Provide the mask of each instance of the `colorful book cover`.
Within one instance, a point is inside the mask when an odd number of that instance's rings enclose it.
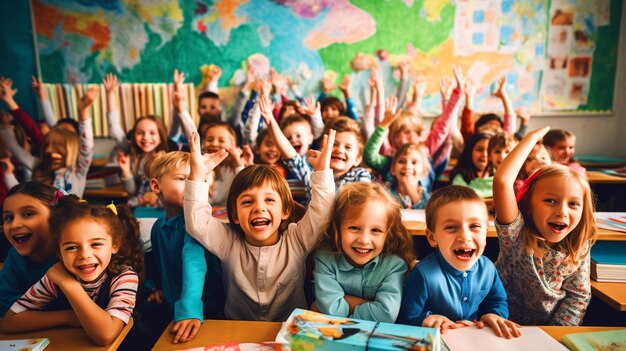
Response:
[[[314,350],[327,350],[338,351],[362,349],[372,351],[395,350],[407,350],[440,351],[442,346],[439,329],[369,321],[336,317],[301,309],[295,309],[277,335],[276,341],[290,344],[291,349],[295,351]]]
[[[48,338],[40,338],[38,339],[32,339],[10,340],[0,340],[0,350],[7,351],[15,350],[16,351],[37,351],[44,350],[48,346],[50,342]]]
[[[626,350],[626,329],[619,330],[592,332],[567,334],[562,338],[561,342],[571,350],[578,351],[600,351],[604,350],[611,351],[615,351]]]

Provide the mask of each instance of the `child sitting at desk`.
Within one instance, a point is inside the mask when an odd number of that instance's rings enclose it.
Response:
[[[170,321],[173,312],[174,324],[171,329],[174,343],[190,341],[194,338],[205,318],[220,318],[223,314],[224,295],[220,262],[216,257],[207,251],[195,240],[188,235],[185,229],[185,222],[183,214],[183,199],[184,183],[190,172],[189,153],[175,151],[165,154],[161,154],[153,159],[149,173],[152,177],[150,184],[152,192],[156,194],[163,205],[166,215],[166,219],[160,219],[153,225],[151,233],[152,251],[157,272],[154,281],[160,282],[148,300],[154,300],[159,303],[164,299],[168,308],[164,309]]]
[[[507,296],[494,265],[488,258],[482,256],[485,247],[488,222],[487,208],[479,196],[470,188],[459,186],[448,186],[434,192],[426,207],[427,239],[430,245],[437,248],[436,252],[429,255],[412,269],[404,290],[404,294],[398,322],[408,324],[441,329],[442,333],[449,329],[459,328],[473,324],[471,321],[478,319],[477,326],[481,327],[487,325],[492,328],[497,336],[516,337],[520,335],[517,324],[508,320]]]
[[[208,184],[206,180],[210,171],[226,158],[227,153],[224,149],[211,154],[201,155],[197,133],[191,137],[191,169],[189,179],[185,182],[184,211],[187,231],[207,249],[220,258],[225,276],[226,297],[225,316],[232,319],[285,321],[295,307],[306,308],[304,289],[304,264],[307,256],[314,248],[330,218],[335,194],[330,164],[331,146],[335,140],[332,129],[324,141],[321,152],[309,151],[309,161],[316,170],[311,176],[313,185],[311,202],[307,211],[298,223],[288,223],[294,211],[294,203],[287,182],[271,165],[253,165],[245,168],[235,176],[228,196],[227,209],[229,225],[212,217],[212,210],[208,200]]]
[[[586,174],[586,169],[582,166],[574,159],[576,139],[575,135],[569,131],[558,129],[548,131],[543,138],[543,143],[551,152],[552,160],[569,167],[584,175]]]

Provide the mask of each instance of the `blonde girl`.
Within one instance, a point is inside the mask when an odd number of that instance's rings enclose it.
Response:
[[[140,249],[138,224],[126,205],[92,206],[72,195],[55,198],[57,202],[52,208],[49,222],[51,235],[55,250],[61,261],[52,266],[43,277],[18,300],[14,303],[1,321],[3,332],[16,333],[61,326],[82,326],[91,339],[98,345],[106,345],[115,340],[129,320],[133,311],[139,279],[138,273],[143,271],[143,256]]]
[[[420,209],[424,209],[430,196],[430,189],[425,186],[422,180],[428,177],[435,177],[434,170],[430,167],[430,163],[427,155],[428,151],[423,145],[415,144],[404,144],[395,154],[391,165],[390,174],[390,180],[386,183],[391,192],[400,202],[404,208]]]
[[[415,258],[412,239],[401,222],[400,206],[381,184],[357,182],[345,185],[339,192],[331,220],[315,258],[315,267],[314,271],[316,306],[322,313],[338,316],[393,323],[398,315],[402,298],[403,283],[408,267]]]
[[[577,171],[562,165],[545,166],[537,170],[525,180],[516,196],[513,187],[514,182],[528,155],[550,128],[546,127],[529,133],[503,162],[494,178],[494,203],[496,214],[496,229],[498,233],[500,252],[496,266],[507,292],[510,319],[526,325],[580,325],[591,297],[590,282],[590,249],[597,237],[593,215],[594,206],[588,181]]]

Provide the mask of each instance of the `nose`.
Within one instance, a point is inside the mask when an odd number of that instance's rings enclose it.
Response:
[[[466,242],[471,240],[472,236],[471,229],[465,226],[458,232],[457,239],[458,241],[462,242]]]
[[[563,202],[559,204],[556,215],[560,218],[564,218],[567,217],[567,202],[563,201]]]

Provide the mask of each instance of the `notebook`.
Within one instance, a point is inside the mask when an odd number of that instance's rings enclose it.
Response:
[[[563,337],[562,342],[564,344],[570,349],[576,351],[585,351],[608,350],[616,351],[621,350],[626,350],[626,329],[620,330],[592,332],[568,334]]]
[[[44,350],[48,346],[50,342],[48,338],[40,338],[38,339],[31,339],[9,340],[0,340],[0,350],[7,351],[15,350],[26,351],[37,351]]]

